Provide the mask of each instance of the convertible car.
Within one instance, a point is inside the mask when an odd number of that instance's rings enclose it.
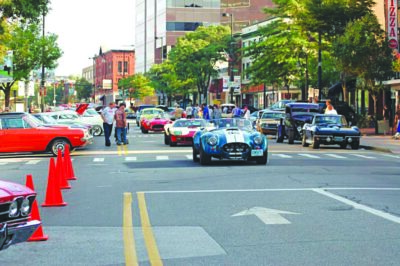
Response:
[[[168,114],[164,112],[159,112],[161,113],[154,114],[153,116],[149,115],[145,116],[142,116],[140,120],[140,126],[142,133],[147,133],[150,131],[156,131],[161,132],[159,131],[164,131],[164,126],[170,122],[170,118]]]
[[[199,161],[203,166],[211,163],[212,158],[236,160],[243,160],[256,161],[257,164],[267,164],[268,158],[268,142],[266,137],[262,134],[254,130],[251,121],[240,118],[226,118],[224,119],[214,120],[215,128],[210,130],[204,129],[195,133],[193,137],[193,161]]]
[[[329,145],[340,145],[341,148],[346,148],[348,144],[355,150],[359,148],[361,135],[360,130],[355,126],[349,127],[344,116],[340,115],[328,115],[318,114],[320,115],[315,115],[311,123],[304,124],[303,129],[302,140],[302,144],[305,148],[311,144],[314,149],[319,148],[320,144]]]
[[[166,145],[175,146],[178,144],[193,144],[193,135],[202,128],[206,128],[208,124],[206,120],[202,119],[187,119],[183,118],[177,120],[173,123],[166,124],[164,127],[164,142]]]
[[[70,145],[70,151],[78,147],[83,147],[93,142],[93,137],[88,130],[79,128],[71,128],[67,126],[48,127],[41,124],[36,118],[29,114],[21,112],[21,113],[15,112],[17,113],[4,113],[0,114],[0,153],[11,153],[34,152],[51,152],[55,155],[57,155],[59,149],[64,150],[65,145]]]
[[[36,197],[36,193],[27,187],[25,186],[10,182],[2,181],[0,179],[0,250],[3,250],[12,245],[27,241],[40,225],[40,221],[36,220],[27,221],[31,213],[32,205]]]

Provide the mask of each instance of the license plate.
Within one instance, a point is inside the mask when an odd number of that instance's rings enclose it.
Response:
[[[252,157],[257,156],[263,156],[263,150],[252,150],[251,152],[251,156],[254,156]]]
[[[334,141],[340,141],[338,142],[343,141],[343,137],[334,137]]]

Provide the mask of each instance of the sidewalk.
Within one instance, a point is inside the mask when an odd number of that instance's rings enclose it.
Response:
[[[361,143],[360,144],[360,148],[363,148],[369,150],[373,150],[392,153],[395,154],[400,154],[400,139],[396,140],[392,138],[392,133],[384,135],[382,134],[375,135],[375,129],[373,128],[363,128],[361,129],[360,129],[362,133]]]

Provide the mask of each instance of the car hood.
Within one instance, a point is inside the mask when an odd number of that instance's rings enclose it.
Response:
[[[0,180],[0,201],[3,201],[3,197],[5,200],[9,200],[9,197],[19,196],[29,194],[35,194],[35,192],[29,188],[25,186],[16,183]]]
[[[76,110],[75,110],[79,115],[83,115],[83,114],[89,106],[89,104],[85,103],[80,103],[82,104],[78,104]]]
[[[359,131],[357,127],[351,127],[344,126],[340,124],[331,124],[327,125],[317,125],[316,128],[321,132],[325,132],[323,131],[330,132],[334,131],[339,132],[355,132],[359,133]]]

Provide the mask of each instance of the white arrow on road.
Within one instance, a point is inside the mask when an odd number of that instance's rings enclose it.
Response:
[[[298,213],[297,213],[285,211],[260,207],[254,207],[249,209],[232,215],[232,217],[242,216],[253,215],[257,216],[261,221],[267,225],[278,224],[289,224],[291,223],[280,214],[300,214]]]

